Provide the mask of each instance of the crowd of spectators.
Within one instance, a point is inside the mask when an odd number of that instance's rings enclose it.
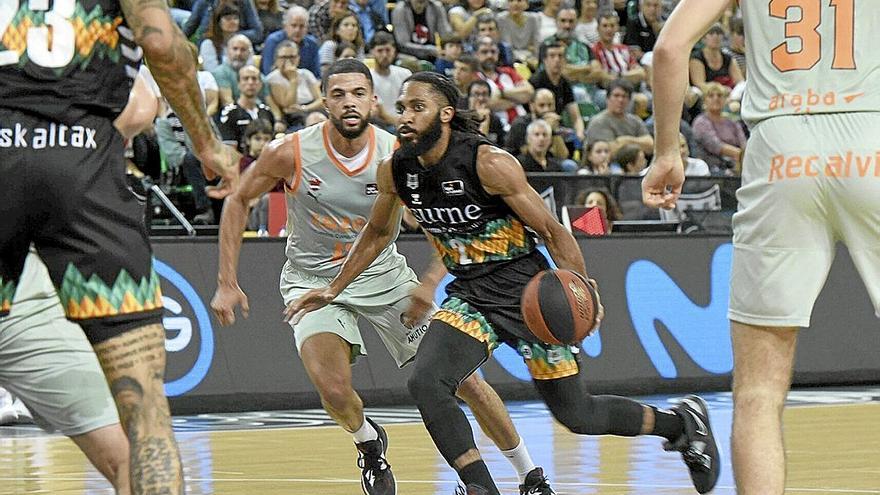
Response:
[[[179,0],[171,5],[173,16],[200,54],[199,80],[209,110],[224,141],[235,145],[252,160],[263,146],[249,143],[255,137],[293,131],[325,118],[320,90],[321,71],[340,58],[354,57],[365,61],[372,71],[378,102],[372,114],[374,123],[393,131],[396,123],[395,101],[403,80],[415,71],[433,70],[451,76],[462,94],[458,106],[476,111],[483,119],[482,132],[492,141],[518,158],[526,171],[598,175],[638,175],[644,172],[653,152],[651,67],[653,46],[676,0],[363,0]],[[724,176],[737,175],[748,132],[738,114],[746,74],[742,22],[735,0],[726,14],[707,32],[692,54],[689,69],[690,84],[681,118],[682,150],[690,174]],[[174,115],[166,114],[157,119],[155,130],[135,139],[133,162],[140,169],[161,174],[166,185],[192,191],[185,213],[199,222],[215,222],[220,209],[203,194],[205,180]]]

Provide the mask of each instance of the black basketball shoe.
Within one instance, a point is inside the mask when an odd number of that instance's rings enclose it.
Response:
[[[690,476],[697,491],[702,494],[709,492],[713,489],[719,478],[721,467],[718,448],[710,426],[708,408],[704,400],[695,395],[688,395],[676,406],[671,409],[682,418],[684,425],[684,432],[675,442],[664,442],[664,448],[668,451],[679,451],[690,472]]]
[[[550,486],[548,480],[544,475],[542,467],[536,467],[527,474],[523,484],[519,485],[520,495],[555,495],[555,493]]]
[[[378,439],[356,444],[359,454],[358,465],[362,470],[362,487],[365,495],[396,495],[396,483],[390,466],[384,457],[388,447],[388,438],[384,429],[369,418],[365,418],[379,434]]]

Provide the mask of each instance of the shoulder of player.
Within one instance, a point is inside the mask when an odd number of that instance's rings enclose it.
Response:
[[[377,166],[379,171],[387,171],[390,175],[393,159],[393,153],[390,153],[380,159]]]
[[[477,175],[483,187],[488,193],[496,195],[503,195],[518,190],[516,178],[520,177],[525,181],[522,165],[510,154],[497,146],[487,144],[479,146],[477,153],[476,169]]]
[[[299,137],[296,133],[291,133],[274,139],[265,146],[260,157],[260,162],[265,163],[271,168],[285,168],[285,173],[287,167],[293,168],[296,164],[296,157],[295,150]]]
[[[272,112],[271,111],[270,107],[266,104],[262,102],[258,102],[257,105],[258,109],[268,112]]]
[[[393,158],[393,154],[389,154],[380,160],[377,166],[376,179],[380,192],[391,192],[396,194],[396,188],[394,184],[394,176],[392,164]]]
[[[477,159],[478,163],[482,161],[491,160],[505,159],[505,157],[512,157],[512,155],[496,145],[483,141],[477,146]]]
[[[478,146],[476,164],[478,173],[482,176],[483,172],[493,173],[497,172],[504,173],[514,166],[519,167],[517,160],[508,152],[494,145],[488,144],[482,144]]]

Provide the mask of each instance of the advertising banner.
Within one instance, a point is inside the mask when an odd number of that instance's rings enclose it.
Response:
[[[591,275],[599,281],[606,316],[600,331],[581,345],[589,389],[595,393],[642,394],[656,392],[729,388],[733,360],[726,315],[732,248],[728,237],[645,236],[578,239]],[[214,239],[155,239],[156,270],[162,278],[168,358],[166,389],[176,412],[315,407],[319,403],[295,349],[291,328],[281,320],[283,306],[277,284],[285,257],[283,239],[246,239],[242,247],[239,282],[249,298],[250,316],[224,328],[210,315],[209,303],[216,286],[218,248]],[[794,378],[797,384],[826,384],[880,381],[880,325],[846,250],[841,248],[825,287],[814,309],[811,328],[801,331]],[[354,385],[370,405],[410,402],[405,388],[410,369],[399,370],[372,329],[362,321],[361,328],[369,356],[353,366]],[[505,397],[531,398],[534,394],[525,364],[515,350],[501,346],[482,369],[484,375]],[[424,239],[417,236],[398,240],[398,247],[418,274],[429,264],[433,251]],[[446,279],[438,289],[438,302],[442,300]]]

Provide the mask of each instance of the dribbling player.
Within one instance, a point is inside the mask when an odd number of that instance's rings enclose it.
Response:
[[[222,325],[234,323],[236,305],[247,315],[247,299],[237,282],[237,268],[248,203],[271,189],[281,178],[287,183],[288,223],[287,261],[281,275],[281,291],[285,305],[314,288],[324,286],[338,271],[342,260],[364,225],[377,195],[376,168],[381,159],[394,151],[396,137],[368,123],[369,112],[375,100],[370,70],[360,61],[351,59],[335,62],[324,74],[323,88],[329,120],[271,142],[244,177],[239,190],[228,198],[221,221],[218,288],[211,305]],[[395,495],[397,486],[385,454],[389,441],[384,429],[364,415],[362,402],[352,386],[350,365],[357,356],[367,354],[356,322],[359,316],[371,322],[399,367],[413,361],[428,323],[410,310],[411,294],[421,286],[393,243],[400,225],[400,206],[390,213],[397,226],[378,259],[331,305],[292,323],[298,352],[328,414],[353,437],[358,449],[363,491],[368,495]],[[511,461],[530,494],[552,494],[540,468],[534,466],[499,397],[486,382],[475,377],[462,385],[459,395],[468,402],[482,424],[489,426],[486,432]],[[402,323],[416,319],[414,326]]]
[[[394,213],[402,200],[431,238],[441,260],[457,279],[447,287],[448,297],[434,315],[416,358],[415,371],[407,383],[433,441],[447,462],[455,468],[472,495],[496,495],[500,494],[475,444],[469,423],[454,398],[455,387],[481,366],[502,342],[519,351],[528,366],[534,385],[556,419],[577,434],[634,436],[648,434],[665,437],[667,449],[681,451],[696,489],[702,494],[714,488],[721,468],[704,401],[694,396],[686,398],[674,411],[661,410],[618,396],[591,396],[586,390],[579,353],[567,346],[555,346],[539,342],[527,328],[520,313],[520,295],[531,278],[549,266],[526,227],[531,227],[543,240],[557,265],[587,277],[583,256],[573,236],[556,220],[527,181],[521,165],[510,155],[489,143],[478,131],[476,115],[455,108],[459,93],[453,81],[436,73],[419,72],[406,79],[398,102],[400,149],[379,164],[377,180],[379,194],[369,220],[335,278],[325,286],[309,291],[287,308],[288,314],[314,311],[335,300],[372,263],[394,235],[396,227]]]

